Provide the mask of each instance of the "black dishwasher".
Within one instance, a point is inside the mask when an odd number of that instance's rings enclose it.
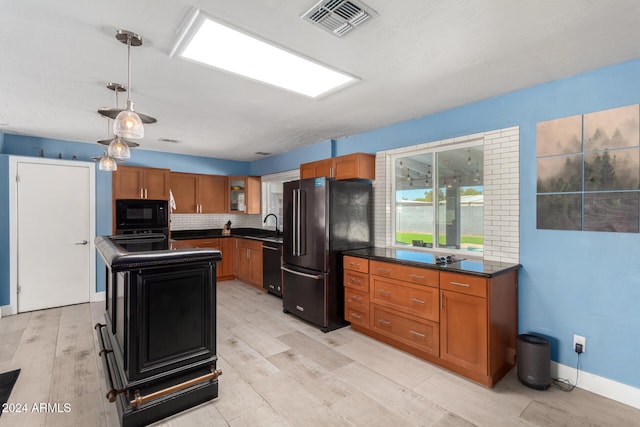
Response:
[[[279,297],[282,297],[282,273],[281,269],[282,261],[282,243],[263,241],[263,287],[270,293]]]

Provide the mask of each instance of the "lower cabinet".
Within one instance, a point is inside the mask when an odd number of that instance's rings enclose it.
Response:
[[[233,279],[234,277],[233,267],[234,263],[233,259],[234,255],[233,247],[234,239],[230,238],[206,238],[204,239],[189,239],[179,240],[174,243],[173,247],[178,248],[187,247],[212,248],[221,250],[222,260],[217,263],[216,270],[216,277],[217,281]]]
[[[234,259],[234,271],[236,278],[263,290],[263,265],[262,242],[249,239],[235,238]]]
[[[513,270],[487,278],[468,274],[450,272],[345,256],[344,260],[345,320],[349,321],[354,329],[446,368],[484,385],[491,387],[515,365],[517,332],[517,271]]]

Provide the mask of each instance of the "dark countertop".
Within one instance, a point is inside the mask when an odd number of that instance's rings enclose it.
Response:
[[[519,269],[521,264],[482,260],[483,259],[468,259],[462,260],[448,264],[439,265],[435,263],[434,256],[439,255],[426,252],[406,249],[373,247],[369,248],[343,251],[343,255],[347,255],[359,257],[367,259],[394,263],[438,270],[455,272],[474,275],[484,277],[491,277],[511,271]]]
[[[163,234],[146,234],[139,235],[99,236],[95,238],[96,249],[106,264],[113,272],[120,271],[125,271],[136,268],[177,265],[186,263],[206,261],[211,261],[215,262],[221,260],[221,253],[218,249],[198,248],[173,248],[171,244]]]
[[[219,238],[236,237],[244,238],[275,243],[282,243],[282,233],[276,235],[275,231],[252,228],[236,228],[231,230],[231,235],[222,235],[222,229],[183,230],[171,231],[171,239],[177,241],[181,240],[194,239]]]

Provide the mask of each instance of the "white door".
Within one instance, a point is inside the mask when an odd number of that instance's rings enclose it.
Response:
[[[91,282],[90,278],[91,250],[91,188],[93,168],[80,164],[78,166],[17,162],[17,252],[18,312],[22,312],[85,302],[89,302]]]

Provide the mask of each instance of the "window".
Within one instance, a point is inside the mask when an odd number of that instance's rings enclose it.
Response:
[[[484,155],[482,142],[475,141],[467,144],[429,149],[407,155],[395,157],[393,162],[395,191],[394,215],[395,219],[395,244],[401,246],[411,246],[482,252],[484,246],[483,223],[483,171]]]
[[[262,216],[264,217],[271,213],[275,214],[277,217],[278,230],[282,231],[284,209],[283,204],[283,183],[289,181],[299,179],[299,169],[269,175],[265,175],[261,177],[262,184]],[[270,217],[265,224],[263,221],[263,228],[275,229],[275,221]]]

